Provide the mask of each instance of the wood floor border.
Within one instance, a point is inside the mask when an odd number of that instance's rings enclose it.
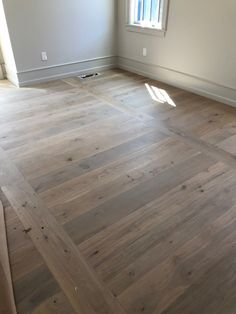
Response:
[[[118,110],[130,116],[130,117],[138,119],[148,126],[151,126],[162,133],[175,138],[184,142],[190,146],[212,157],[216,161],[221,161],[225,163],[232,168],[236,170],[236,160],[235,156],[228,152],[211,144],[205,142],[198,139],[175,127],[169,126],[165,123],[161,121],[157,120],[153,117],[147,114],[140,112],[137,115],[137,111],[131,108],[125,108],[122,103],[117,100],[115,100],[110,96],[101,91],[96,90],[96,88],[92,88],[86,84],[79,84],[80,88],[82,89],[97,99],[104,102]],[[73,83],[66,82],[74,87]]]
[[[50,213],[43,202],[15,166],[9,159],[6,152],[0,148],[0,184],[1,188],[26,230],[29,230],[28,234],[32,240],[36,248],[42,256],[46,264],[77,313],[86,314],[95,314],[99,308],[100,313],[109,314],[111,313],[118,314],[126,313],[118,301],[112,294],[97,278],[94,272],[88,266],[78,249],[67,234]]]
[[[209,251],[215,247],[209,264],[217,269],[215,257],[228,252],[220,248],[221,243],[234,243],[233,224],[229,229],[226,223],[234,220],[236,155],[234,145],[236,138],[234,112],[217,104],[189,93],[166,86],[159,82],[152,84],[165,89],[176,104],[176,108],[153,102],[144,85],[150,79],[112,72],[93,80],[84,80],[74,77],[38,86],[46,97],[39,101],[41,91],[33,90],[32,96],[27,91],[21,95],[8,95],[5,106],[12,103],[12,108],[3,109],[2,122],[8,128],[0,139],[0,192],[3,191],[2,200],[9,202],[6,209],[9,250],[19,236],[27,237],[57,289],[53,290],[38,270],[37,275],[42,280],[40,290],[27,263],[27,256],[19,243],[17,256],[10,255],[16,300],[19,312],[39,311],[38,305],[47,307],[58,291],[62,294],[65,306],[69,306],[69,313],[90,314],[116,314],[159,311],[156,307],[157,299],[166,299],[167,290],[160,295],[158,288],[162,289],[156,256],[159,249],[164,249],[174,275],[170,282],[170,293],[182,284],[182,275],[187,277],[191,292],[200,277],[193,266],[174,258],[172,263],[173,247],[180,253],[187,234],[190,240],[199,233],[196,244],[209,246]],[[149,204],[153,204],[153,211],[148,215],[131,220],[132,214],[141,207],[146,215]],[[207,309],[222,307],[225,302],[212,298]],[[152,212],[159,216],[160,205],[165,215],[162,220],[153,220]],[[80,92],[94,103],[91,110],[87,102],[78,97]],[[43,124],[41,131],[38,125],[45,115],[52,125]],[[165,306],[172,312],[172,305],[181,302],[178,297],[177,303],[170,299]],[[195,253],[193,248],[187,245],[186,257]],[[15,269],[21,274],[20,283],[14,276]],[[183,305],[189,300],[187,289],[183,298]],[[201,252],[197,256],[199,264],[205,259]],[[200,302],[193,306],[200,306],[203,294],[198,292]],[[223,274],[230,276],[227,263]],[[21,265],[14,268],[18,261],[16,257],[22,258]],[[17,220],[18,228],[14,222],[9,223],[9,217]],[[26,100],[26,104],[18,104],[18,98]],[[158,152],[150,147],[158,142]],[[37,100],[31,109],[31,96]],[[208,270],[207,265],[201,264],[202,271]],[[216,233],[210,233],[216,226],[220,225]],[[61,90],[66,92],[59,102]],[[78,113],[78,121],[70,118]],[[186,207],[182,208],[181,199],[184,203],[186,198]],[[34,143],[38,135],[42,141]],[[120,290],[121,280],[126,282]],[[39,108],[46,100],[47,106]],[[210,285],[206,274],[205,283]],[[214,247],[210,245],[210,241],[215,241]],[[127,218],[127,226],[122,227]],[[113,239],[109,243],[109,233]],[[104,242],[99,239],[104,234]],[[233,288],[234,281],[228,285]],[[16,105],[19,111],[13,111]],[[65,114],[61,120],[57,117]],[[181,268],[186,267],[186,274]],[[173,239],[176,234],[179,240]],[[32,127],[35,122],[37,128]]]
[[[16,309],[13,290],[11,273],[9,260],[8,251],[6,232],[5,219],[4,214],[4,210],[1,200],[0,203],[0,279],[0,313],[5,314],[3,313],[10,314],[17,314]]]

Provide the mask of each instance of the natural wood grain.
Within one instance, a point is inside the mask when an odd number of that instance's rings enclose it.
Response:
[[[0,192],[0,196],[5,208],[10,260],[18,314],[33,313],[123,313],[132,314],[175,313],[234,314],[236,306],[235,246],[236,202],[236,153],[234,145],[236,133],[236,109],[166,84],[120,70],[109,70],[97,77],[84,80],[74,77],[17,89],[8,84],[0,85],[0,121],[1,125],[0,146],[0,186],[6,195]]]
[[[58,285],[55,279],[44,262],[41,256],[35,247],[32,241],[14,211],[9,204],[3,193],[0,193],[5,205],[7,231],[9,248],[9,252],[15,296],[16,295],[17,313],[21,314],[30,313],[39,308],[44,304],[49,304],[49,307],[53,313],[53,309],[70,309],[72,314],[74,312],[68,300]],[[59,302],[63,300],[63,307]],[[57,294],[62,297],[57,298]]]
[[[143,135],[137,135],[135,138],[127,139],[127,136],[125,142],[112,147],[88,157],[82,158],[79,162],[75,163],[71,162],[64,166],[59,169],[54,170],[49,172],[45,175],[40,176],[30,181],[37,192],[41,193],[48,190],[67,182],[68,181],[79,177],[94,170],[105,166],[125,158],[131,154],[138,152],[153,145],[167,136],[159,132],[150,132]]]
[[[128,286],[138,279],[145,270],[149,269],[162,256],[157,253],[158,248],[162,252],[173,250],[175,245],[180,245],[181,241],[186,241],[189,235],[180,233],[186,229],[191,231],[191,238],[194,232],[198,230],[199,226],[203,226],[209,223],[208,219],[212,220],[223,212],[226,207],[232,206],[232,196],[229,189],[222,201],[217,198],[218,191],[217,186],[220,182],[224,182],[225,189],[235,184],[236,179],[233,174],[222,164],[215,164],[209,168],[208,172],[202,172],[167,192],[153,201],[140,208],[91,238],[81,244],[80,248],[91,265],[96,268],[97,272],[101,275],[103,280],[109,282],[114,288],[117,294],[122,285]],[[214,212],[211,212],[211,205],[208,201],[213,197],[221,204],[225,201],[225,207],[215,208]],[[162,240],[163,235],[168,239],[175,238],[174,243],[169,244],[166,239],[163,244],[158,241]],[[123,248],[127,254],[125,260],[119,255]],[[200,205],[205,209],[198,213],[196,212]],[[181,215],[187,220],[185,222],[177,218]],[[129,225],[133,225],[137,228],[129,229]],[[127,276],[130,272],[136,276]],[[209,203],[209,212],[207,212],[207,204]],[[202,189],[208,191],[203,194]],[[231,200],[226,202],[227,197]],[[158,225],[158,230],[154,227]],[[107,271],[110,267],[112,271]],[[96,255],[92,254],[97,251]],[[182,188],[186,185],[186,189]]]
[[[16,314],[16,310],[13,290],[12,285],[11,273],[9,261],[8,252],[6,233],[4,213],[4,209],[0,200],[0,279],[0,313],[5,314]]]
[[[35,314],[49,314],[53,313],[60,314],[72,314],[76,313],[70,305],[71,304],[68,304],[66,299],[64,295],[61,293],[57,293],[57,294],[47,300],[39,305],[32,313]]]
[[[25,180],[15,167],[8,159],[7,155],[0,149],[1,168],[5,167],[4,176],[0,176],[0,182],[4,182],[4,177],[6,176],[13,181],[17,181],[18,185],[6,185],[1,188],[18,215],[26,230],[30,230],[29,234],[33,242],[57,280],[59,284],[75,309],[79,313],[96,313],[97,309],[102,313],[124,313],[123,309],[108,290],[98,281],[91,270],[87,266],[83,258],[64,231],[57,223],[53,216],[48,212],[44,204]]]

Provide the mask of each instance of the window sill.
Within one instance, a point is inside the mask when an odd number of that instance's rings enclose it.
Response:
[[[162,29],[153,28],[149,27],[144,27],[139,25],[131,24],[127,24],[126,27],[127,31],[134,32],[142,34],[146,34],[154,36],[163,37],[165,36],[166,30]]]

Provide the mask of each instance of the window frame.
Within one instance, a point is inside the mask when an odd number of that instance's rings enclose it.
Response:
[[[126,27],[127,31],[132,31],[134,32],[147,34],[151,35],[164,37],[167,30],[168,9],[169,7],[169,0],[162,0],[161,5],[161,23],[160,21],[159,26],[155,27],[134,23],[134,12],[133,8],[135,0],[126,0],[126,17],[127,15],[126,22]]]

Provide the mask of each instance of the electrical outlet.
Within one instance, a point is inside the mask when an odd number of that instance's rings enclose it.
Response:
[[[146,57],[147,55],[147,48],[143,48],[143,56]]]
[[[48,60],[47,55],[47,53],[45,52],[41,52],[41,60],[43,61],[47,61]]]

